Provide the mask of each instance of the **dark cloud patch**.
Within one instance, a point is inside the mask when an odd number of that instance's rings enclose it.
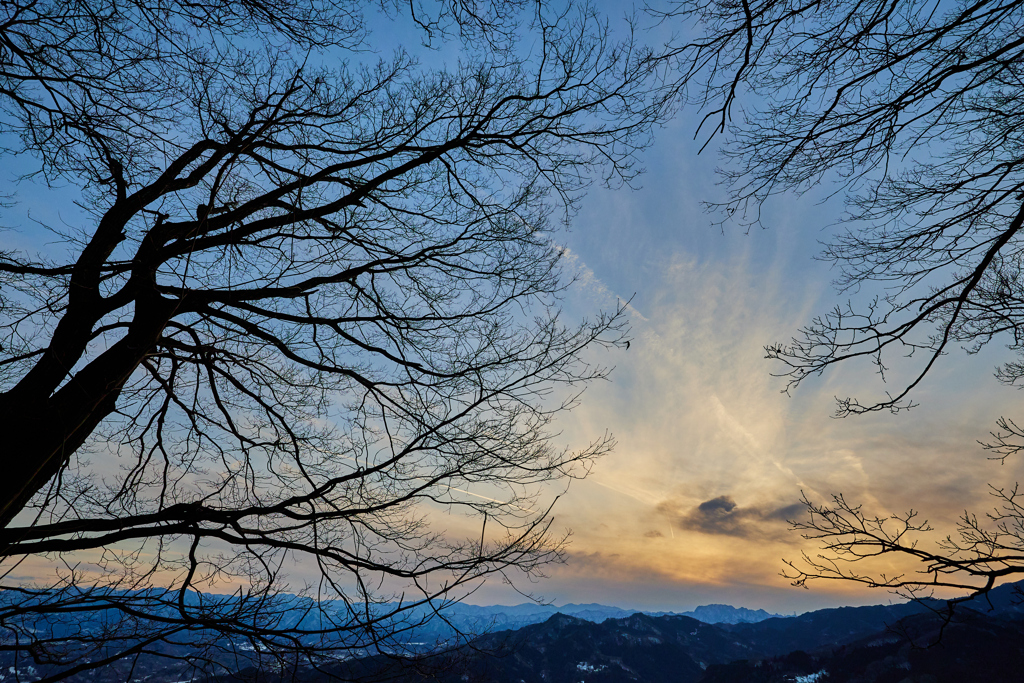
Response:
[[[764,519],[780,520],[778,521],[788,522],[791,520],[795,520],[803,516],[807,508],[803,503],[794,503],[776,509],[768,513]]]
[[[664,536],[662,532],[655,530],[644,532],[643,536],[647,538],[660,538]]]
[[[746,522],[759,517],[757,510],[740,508],[730,496],[721,496],[704,502],[680,516],[677,523],[684,529],[710,534],[745,537],[750,535],[751,530]]]
[[[732,536],[745,538],[752,537],[779,536],[779,524],[799,517],[804,505],[797,503],[776,507],[740,507],[730,495],[723,495],[703,502],[696,506],[688,509],[684,508],[676,502],[668,501],[659,504],[658,511],[667,516],[680,528],[707,534]]]
[[[706,501],[700,504],[697,509],[702,515],[727,515],[733,512],[737,506],[734,500],[729,496],[719,496],[719,497]]]

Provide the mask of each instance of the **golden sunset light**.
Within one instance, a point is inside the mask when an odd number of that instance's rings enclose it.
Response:
[[[1019,413],[1024,357],[1024,0],[835,0],[825,3],[784,0],[5,0],[0,13],[0,683],[329,683],[951,683],[1024,680],[1024,418]]]

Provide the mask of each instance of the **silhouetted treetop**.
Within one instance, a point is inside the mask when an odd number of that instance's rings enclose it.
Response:
[[[1024,109],[1019,105],[1024,47],[1024,8],[1020,2],[742,2],[673,2],[665,15],[691,23],[693,39],[674,52],[683,76],[679,91],[686,101],[706,108],[703,135],[722,135],[729,199],[719,207],[731,218],[757,224],[762,203],[773,196],[831,183],[847,200],[846,228],[827,244],[822,257],[836,264],[842,274],[836,283],[847,292],[874,281],[884,287],[881,297],[864,305],[842,306],[819,317],[789,344],[768,346],[769,356],[784,362],[793,385],[835,363],[857,357],[871,358],[881,373],[890,356],[913,355],[917,364],[909,382],[877,401],[840,400],[839,414],[908,407],[910,391],[950,346],[958,343],[973,351],[1001,333],[1009,333],[1015,350],[1021,322],[1017,280],[1020,259],[1022,124]],[[1012,363],[1004,369],[1003,378],[1016,380]]]
[[[45,178],[82,188],[79,216],[71,226],[40,226],[59,238],[42,253],[8,250],[0,256],[0,412],[9,468],[0,482],[1,552],[8,573],[25,558],[50,558],[57,575],[48,586],[6,582],[0,620],[16,650],[75,672],[184,641],[207,653],[236,647],[238,637],[285,663],[326,651],[394,648],[410,607],[456,599],[487,574],[530,575],[562,554],[541,485],[583,475],[612,442],[606,434],[574,451],[554,447],[552,419],[607,369],[582,362],[585,348],[621,344],[625,330],[621,309],[568,325],[557,310],[564,285],[553,231],[596,176],[617,183],[633,178],[635,157],[668,109],[649,54],[628,37],[617,43],[590,7],[454,2],[430,3],[26,3],[5,5],[0,40],[0,119],[9,158],[20,150],[34,155]],[[397,26],[422,40],[462,37],[459,60],[448,68],[426,66],[401,49],[388,58],[367,57],[367,13],[378,10],[376,30]],[[69,636],[54,626],[79,613],[118,615],[118,628]],[[301,625],[287,622],[288,590],[336,602]],[[456,513],[476,518],[474,539],[446,534],[428,517]],[[313,575],[305,589],[285,578],[291,566]],[[207,670],[221,659],[210,653],[191,662]],[[243,586],[230,598],[210,597],[224,586]]]
[[[1003,340],[1017,357],[997,369],[998,380],[1015,385],[1024,377],[1024,281],[1021,268],[1024,257],[1024,3],[1010,0],[885,2],[850,0],[807,2],[741,0],[737,2],[678,2],[649,10],[663,20],[684,21],[692,31],[674,50],[680,98],[705,109],[701,134],[722,142],[728,198],[718,206],[726,218],[757,225],[765,201],[825,185],[846,201],[846,212],[834,220],[841,228],[826,242],[822,258],[838,266],[838,288],[853,299],[816,318],[789,343],[767,346],[768,357],[783,364],[790,388],[836,364],[860,358],[871,361],[884,380],[890,363],[910,370],[890,391],[869,400],[838,398],[837,416],[912,407],[911,394],[943,356],[958,345],[972,354],[993,340]],[[992,488],[996,509],[984,519],[965,512],[953,533],[929,539],[935,530],[915,512],[882,516],[836,495],[827,505],[804,499],[809,516],[793,525],[823,548],[784,572],[799,586],[820,578],[853,581],[917,596],[940,587],[981,594],[1006,577],[1024,571],[1021,497],[1016,486]],[[987,449],[1001,460],[1022,450],[1022,431],[1012,419],[1001,417]],[[918,562],[919,574],[877,569],[896,557]]]

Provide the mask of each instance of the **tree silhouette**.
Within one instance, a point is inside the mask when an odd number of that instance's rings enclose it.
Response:
[[[450,69],[426,69],[404,50],[382,60],[367,54],[371,3],[314,2],[68,3],[55,1],[5,3],[0,40],[0,98],[7,156],[29,154],[46,180],[81,187],[82,222],[51,230],[59,240],[42,254],[7,250],[0,259],[0,406],[6,470],[0,484],[5,582],[0,597],[0,651],[44,666],[43,681],[156,655],[208,670],[276,660],[276,666],[314,665],[332,652],[395,651],[406,631],[490,574],[532,573],[561,554],[541,485],[582,474],[612,443],[607,435],[578,450],[559,450],[551,444],[553,417],[574,404],[583,385],[607,372],[580,359],[586,348],[623,342],[621,310],[567,327],[556,309],[564,284],[551,234],[558,212],[567,217],[597,168],[610,183],[632,179],[634,154],[667,109],[648,55],[629,42],[616,43],[587,7],[448,0],[425,7],[381,1],[379,18],[430,42],[461,44],[460,62]],[[440,532],[429,511],[476,516],[480,536],[464,539]],[[286,579],[296,567],[313,574],[303,585]]]
[[[840,292],[882,291],[875,299],[851,302],[816,318],[789,343],[767,346],[767,356],[783,364],[789,389],[838,363],[869,359],[883,378],[890,362],[910,370],[909,381],[870,400],[838,398],[837,416],[910,409],[912,393],[946,353],[959,345],[972,354],[993,340],[1005,341],[1018,357],[999,368],[997,379],[1012,386],[1024,378],[1024,293],[1022,224],[1024,220],[1024,106],[1024,3],[1010,0],[947,3],[850,1],[819,3],[744,0],[733,2],[678,2],[650,10],[661,19],[687,23],[694,38],[673,48],[680,99],[704,108],[703,134],[723,139],[729,199],[720,207],[728,220],[757,224],[764,201],[826,183],[847,200],[842,230],[821,256],[838,267]],[[1024,571],[1020,506],[1016,492],[996,490],[1000,507],[987,523],[966,515],[958,531],[929,553],[915,543],[915,533],[929,529],[911,515],[876,520],[839,496],[828,506],[807,502],[812,521],[796,524],[812,538],[825,540],[826,551],[790,577],[801,583],[814,578],[850,579],[911,591],[938,585],[985,591],[1000,577]],[[885,577],[861,575],[844,562],[889,554],[903,555],[924,561],[923,575]],[[1022,433],[1010,418],[1002,417],[987,448],[1002,458],[1019,450]]]

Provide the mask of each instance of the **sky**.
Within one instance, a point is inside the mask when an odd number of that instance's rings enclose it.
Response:
[[[868,366],[848,365],[811,379],[787,396],[762,347],[788,339],[814,316],[848,300],[830,285],[836,274],[827,263],[814,259],[842,211],[841,200],[822,201],[825,192],[780,197],[765,207],[765,228],[716,227],[701,202],[724,197],[714,171],[720,162],[714,143],[698,155],[701,142],[692,139],[700,116],[688,110],[660,130],[642,160],[646,171],[636,189],[592,187],[568,230],[556,235],[566,274],[577,277],[564,302],[567,319],[579,318],[630,301],[631,348],[594,352],[587,360],[615,367],[608,381],[592,385],[577,408],[558,419],[558,444],[577,448],[609,431],[618,442],[614,451],[596,463],[589,477],[571,484],[554,509],[555,531],[572,531],[566,563],[548,568],[546,579],[517,588],[553,603],[600,603],[638,609],[681,611],[720,602],[786,614],[831,606],[887,602],[890,594],[845,583],[797,589],[778,573],[803,551],[813,554],[818,547],[789,530],[787,520],[802,516],[801,494],[822,503],[838,492],[877,515],[915,509],[946,533],[965,509],[980,513],[993,508],[987,485],[1009,486],[1024,474],[1022,462],[992,463],[978,445],[1020,395],[994,381],[991,371],[1010,354],[997,344],[974,356],[953,350],[912,396],[921,405],[905,415],[878,414],[834,420],[834,396],[877,396],[886,388]],[[493,581],[469,597],[476,604],[521,603],[524,598]],[[53,222],[42,205],[36,217]],[[893,367],[894,387],[903,369]]]
[[[564,239],[565,270],[578,278],[566,301],[567,313],[577,315],[630,300],[631,349],[596,353],[592,360],[614,367],[610,380],[589,388],[578,408],[558,420],[565,445],[578,445],[609,430],[617,440],[615,451],[598,462],[587,479],[573,483],[555,508],[556,527],[573,531],[567,562],[527,589],[555,604],[593,602],[650,610],[686,610],[700,604],[725,603],[788,613],[841,605],[874,604],[896,599],[888,593],[850,584],[812,584],[810,589],[793,588],[779,573],[803,551],[814,554],[818,547],[788,529],[787,519],[802,518],[801,493],[820,504],[839,492],[872,514],[885,515],[915,509],[945,535],[965,508],[980,514],[994,507],[987,485],[1008,486],[1021,476],[1020,464],[989,462],[979,445],[1018,394],[994,381],[992,370],[1010,353],[997,344],[973,357],[958,349],[947,356],[912,397],[921,405],[907,413],[833,419],[834,396],[877,396],[887,388],[869,366],[842,366],[806,382],[787,396],[763,345],[787,340],[814,316],[850,299],[830,286],[837,273],[815,257],[842,212],[841,200],[821,201],[821,196],[783,197],[766,207],[766,228],[716,227],[700,202],[724,196],[716,182],[714,145],[698,155],[695,113],[686,112],[660,132],[644,160],[647,171],[637,191],[592,189]],[[478,603],[510,601],[497,587],[486,587],[471,598]],[[895,386],[904,368],[895,365],[890,382]]]

